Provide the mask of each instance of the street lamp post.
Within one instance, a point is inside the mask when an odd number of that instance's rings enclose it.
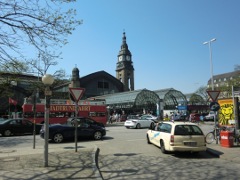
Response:
[[[204,45],[208,44],[209,46],[210,58],[210,62],[211,76],[211,81],[212,91],[214,91],[214,87],[213,76],[213,67],[212,58],[212,54],[211,43],[217,40],[215,39],[217,38],[214,38],[209,41],[203,43]],[[216,114],[214,120],[215,128],[217,124],[216,118]],[[216,144],[218,144],[218,138],[216,138]],[[215,132],[215,137],[217,137],[216,130]]]
[[[204,45],[208,44],[209,45],[210,59],[210,64],[211,78],[211,82],[212,90],[214,90],[213,75],[213,67],[212,58],[212,54],[211,43],[217,40],[215,39],[217,38],[214,38],[209,41],[207,41],[203,43]]]
[[[50,90],[50,86],[53,84],[54,80],[53,76],[48,74],[46,74],[42,77],[42,81],[45,86],[45,123],[44,121],[45,127],[44,125],[45,129],[44,138],[45,142],[44,147],[44,167],[48,167],[48,148],[49,132],[49,118],[50,102],[50,96],[52,95],[52,91]]]

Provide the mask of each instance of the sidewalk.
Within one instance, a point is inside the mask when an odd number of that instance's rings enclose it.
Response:
[[[220,158],[221,159],[227,160],[227,161],[231,162],[235,162],[240,163],[240,145],[234,144],[234,146],[232,147],[224,147],[220,145],[222,144],[216,144],[216,142],[211,143],[213,144],[207,144],[207,152],[210,153],[210,154]]]
[[[27,153],[29,152],[13,151],[10,150],[5,152],[0,150],[0,180],[9,180],[13,179],[24,180],[61,179],[97,179],[102,180],[101,175],[96,165],[95,156],[97,148],[84,148],[80,149],[76,153],[74,149],[68,150],[50,150],[48,157],[48,167],[44,167],[44,160],[43,149],[29,150],[30,154]]]
[[[232,162],[236,162],[240,163],[240,145],[234,144],[234,146],[229,148],[221,146],[220,142],[219,141],[217,145],[215,140],[212,144],[207,144],[207,152],[219,158]],[[200,127],[203,131],[205,135],[209,132],[214,128],[214,122],[206,122],[204,123],[199,125]]]
[[[73,149],[69,150],[63,150],[50,149],[48,160],[48,167],[44,167],[43,156],[43,149],[38,149],[26,151],[25,152],[19,151],[20,152],[8,150],[4,152],[0,150],[0,180],[9,180],[13,179],[24,180],[61,179],[67,180],[68,179],[91,179],[102,180],[101,174],[97,167],[97,161],[96,157],[97,147],[93,148],[79,148],[77,153]],[[229,148],[223,147],[219,144],[214,143],[206,145],[208,146],[207,152],[215,156],[228,161],[233,162],[240,163],[240,146],[236,146]]]

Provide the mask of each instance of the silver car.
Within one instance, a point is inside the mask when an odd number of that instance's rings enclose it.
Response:
[[[126,120],[124,124],[125,127],[128,128],[134,128],[138,129],[143,128],[148,128],[153,127],[155,123],[154,122],[154,121],[147,118],[148,117],[143,116],[139,118],[138,116],[131,116],[131,118]]]

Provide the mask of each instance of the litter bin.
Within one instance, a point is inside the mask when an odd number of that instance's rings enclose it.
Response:
[[[221,131],[220,134],[220,142],[221,146],[226,147],[233,147],[234,143],[234,136],[233,132],[229,131]]]

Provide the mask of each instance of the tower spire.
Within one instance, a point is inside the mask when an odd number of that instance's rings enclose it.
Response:
[[[121,48],[118,55],[118,59],[116,71],[116,78],[120,80],[123,83],[124,87],[124,91],[130,91],[134,90],[134,70],[133,65],[131,52],[129,51],[128,46],[126,40],[126,34],[124,30],[123,34]]]
[[[131,53],[128,49],[128,46],[126,40],[126,34],[124,30],[123,34],[122,41],[121,49],[119,53],[120,56],[120,54],[124,54],[127,55],[125,54],[131,55]]]
[[[126,43],[126,37],[125,32],[123,32],[122,45],[125,45]]]

